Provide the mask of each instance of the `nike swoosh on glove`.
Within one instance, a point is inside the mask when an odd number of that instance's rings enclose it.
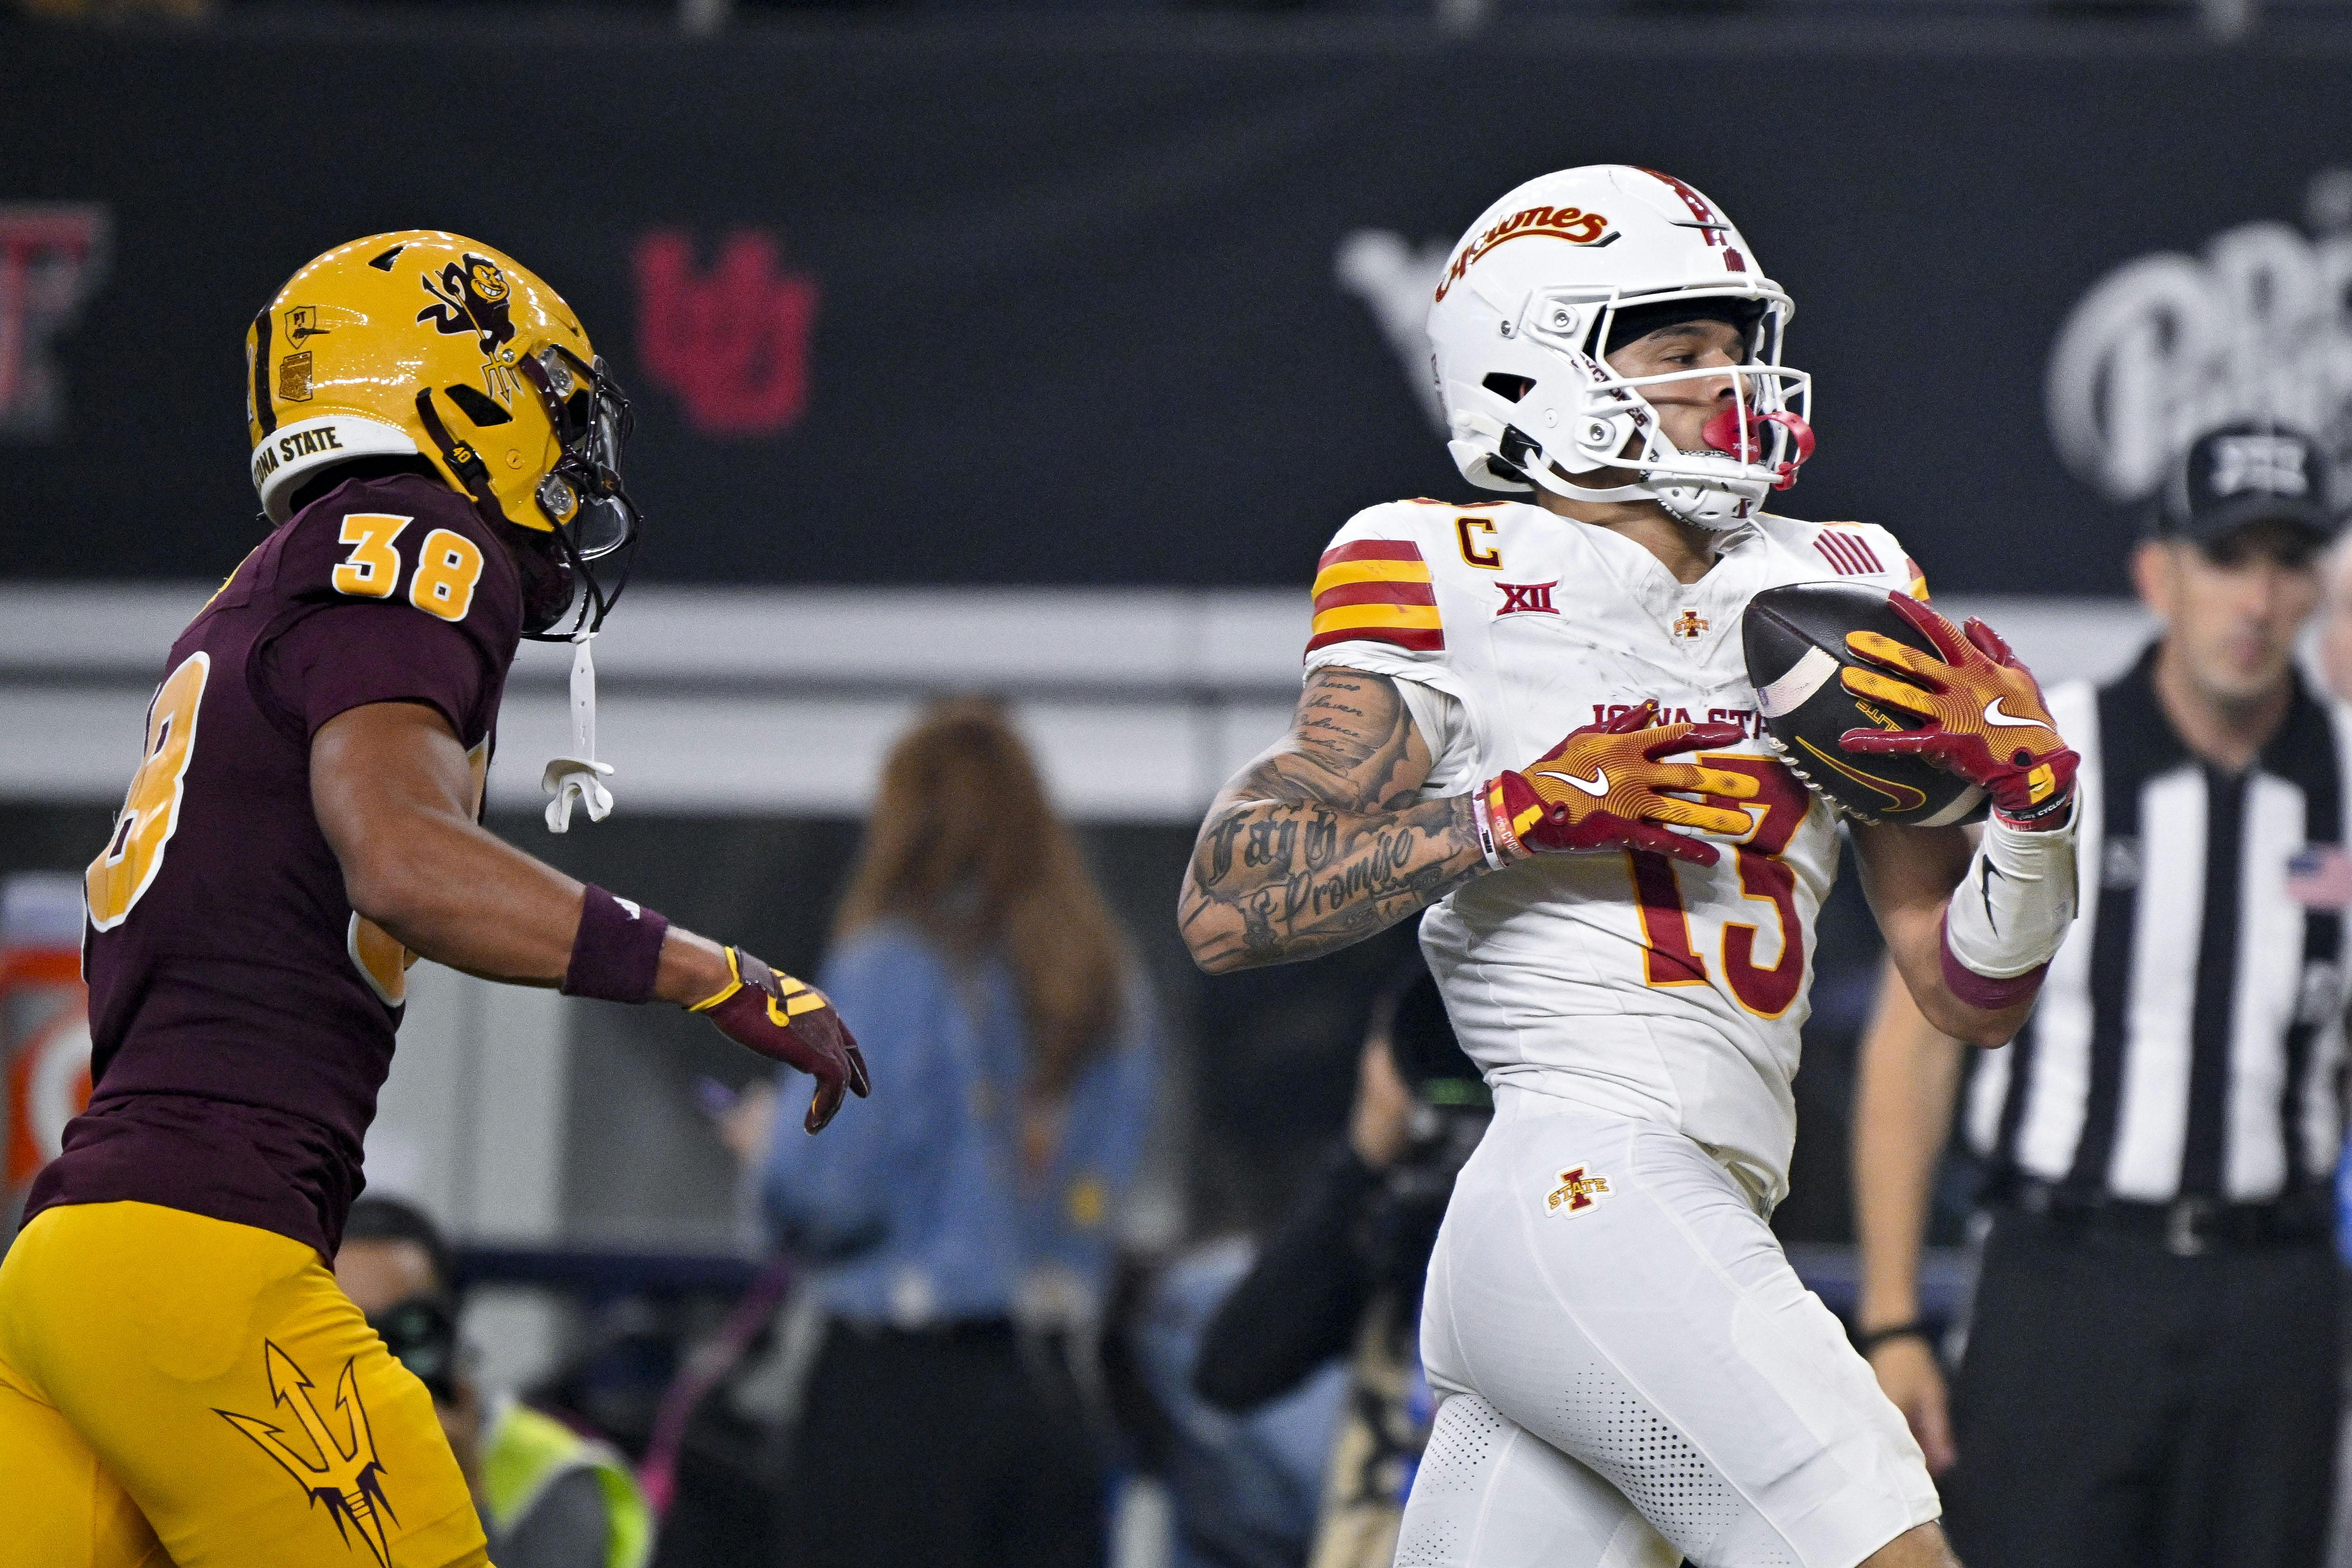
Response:
[[[1853,694],[1918,715],[1927,721],[1916,728],[1888,731],[1856,728],[1840,736],[1843,749],[1856,753],[1916,755],[1985,789],[2001,816],[2021,826],[2053,821],[2063,815],[2081,760],[2057,731],[2035,679],[1990,626],[1972,616],[1962,630],[1923,602],[1899,593],[1888,595],[1893,609],[1923,633],[1941,654],[1941,659],[1870,631],[1849,632],[1846,643],[1853,653],[1903,676],[1902,680],[1875,670],[1848,667],[1842,673],[1843,685]]]
[[[1747,738],[1736,724],[1656,724],[1656,704],[1649,702],[1615,719],[1580,727],[1526,769],[1502,772],[1485,784],[1475,800],[1482,829],[1495,843],[1489,859],[1501,866],[1534,854],[1627,847],[1651,850],[1708,867],[1719,858],[1716,846],[1666,830],[1667,823],[1729,836],[1746,835],[1754,824],[1745,810],[1678,799],[1661,792],[1673,791],[1737,801],[1754,797],[1758,781],[1743,773],[1659,760],[1674,753],[1740,744]]]
[[[853,1036],[825,995],[797,979],[780,973],[754,956],[730,946],[725,950],[732,979],[728,987],[688,1010],[707,1016],[729,1038],[758,1054],[810,1074],[818,1082],[803,1123],[808,1133],[817,1133],[835,1117],[847,1090],[864,1098],[870,1093],[870,1077]]]

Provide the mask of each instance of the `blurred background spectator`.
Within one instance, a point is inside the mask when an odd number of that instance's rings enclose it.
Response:
[[[433,1221],[412,1205],[380,1197],[362,1197],[352,1208],[335,1262],[337,1279],[395,1355],[427,1387],[475,1499],[496,1560],[508,1568],[643,1568],[653,1549],[653,1519],[629,1467],[610,1447],[519,1402],[509,1389],[481,1389],[468,1367],[456,1329],[460,1306],[449,1247]]]
[[[761,1191],[778,1240],[810,1267],[806,1287],[826,1318],[784,1475],[780,1544],[787,1561],[809,1564],[1097,1564],[1107,1552],[1108,1434],[1097,1351],[1117,1229],[1149,1124],[1155,1064],[1152,1012],[1115,918],[999,705],[971,698],[937,706],[892,747],[821,981],[893,1093],[818,1139],[804,1135],[795,1116],[779,1116]]]
[[[1388,1568],[1403,1508],[1435,1411],[1419,1354],[1420,1308],[1427,1265],[1454,1180],[1492,1119],[1492,1098],[1481,1076],[1457,1045],[1435,982],[1417,957],[1384,988],[1363,1050],[1348,1133],[1210,1321],[1192,1376],[1194,1389],[1213,1405],[1239,1415],[1286,1394],[1336,1360],[1347,1358],[1347,1392],[1328,1461],[1310,1568]]]
[[[1315,1538],[1330,1436],[1342,1415],[1349,1383],[1344,1366],[1328,1362],[1292,1390],[1237,1414],[1220,1408],[1201,1396],[1196,1379],[1208,1323],[1252,1266],[1259,1231],[1278,1217],[1268,1214],[1258,1226],[1202,1240],[1163,1263],[1145,1294],[1131,1331],[1133,1350],[1159,1432],[1154,1464],[1169,1495],[1170,1552],[1177,1568],[1297,1568],[1305,1563]]]

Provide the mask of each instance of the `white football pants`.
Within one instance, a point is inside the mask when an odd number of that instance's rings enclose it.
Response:
[[[1494,1125],[1459,1177],[1430,1268],[1421,1337],[1427,1376],[1443,1401],[1403,1520],[1397,1568],[1669,1568],[1684,1556],[1698,1568],[1852,1568],[1905,1531],[1939,1517],[1940,1506],[1915,1441],[1833,1316],[1801,1283],[1745,1191],[1701,1146],[1665,1126],[1581,1111],[1573,1102],[1504,1085]]]

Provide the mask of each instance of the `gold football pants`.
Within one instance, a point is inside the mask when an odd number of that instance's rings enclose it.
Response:
[[[157,1205],[125,1202],[49,1208],[35,1217],[0,1262],[0,1568],[471,1568],[488,1560],[474,1505],[424,1385],[395,1361],[311,1247],[274,1233]]]

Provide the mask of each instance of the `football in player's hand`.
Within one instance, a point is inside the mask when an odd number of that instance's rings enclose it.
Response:
[[[1851,753],[1840,746],[1840,735],[1855,729],[1905,730],[1918,727],[1918,718],[1848,692],[1838,674],[1843,667],[1876,668],[1848,649],[1847,633],[1864,629],[1933,655],[1936,651],[1926,637],[1892,610],[1885,589],[1811,582],[1770,588],[1754,596],[1742,618],[1743,651],[1768,739],[1791,771],[1843,811],[1865,822],[1940,826],[1974,820],[1986,809],[1983,790],[1918,758]]]

